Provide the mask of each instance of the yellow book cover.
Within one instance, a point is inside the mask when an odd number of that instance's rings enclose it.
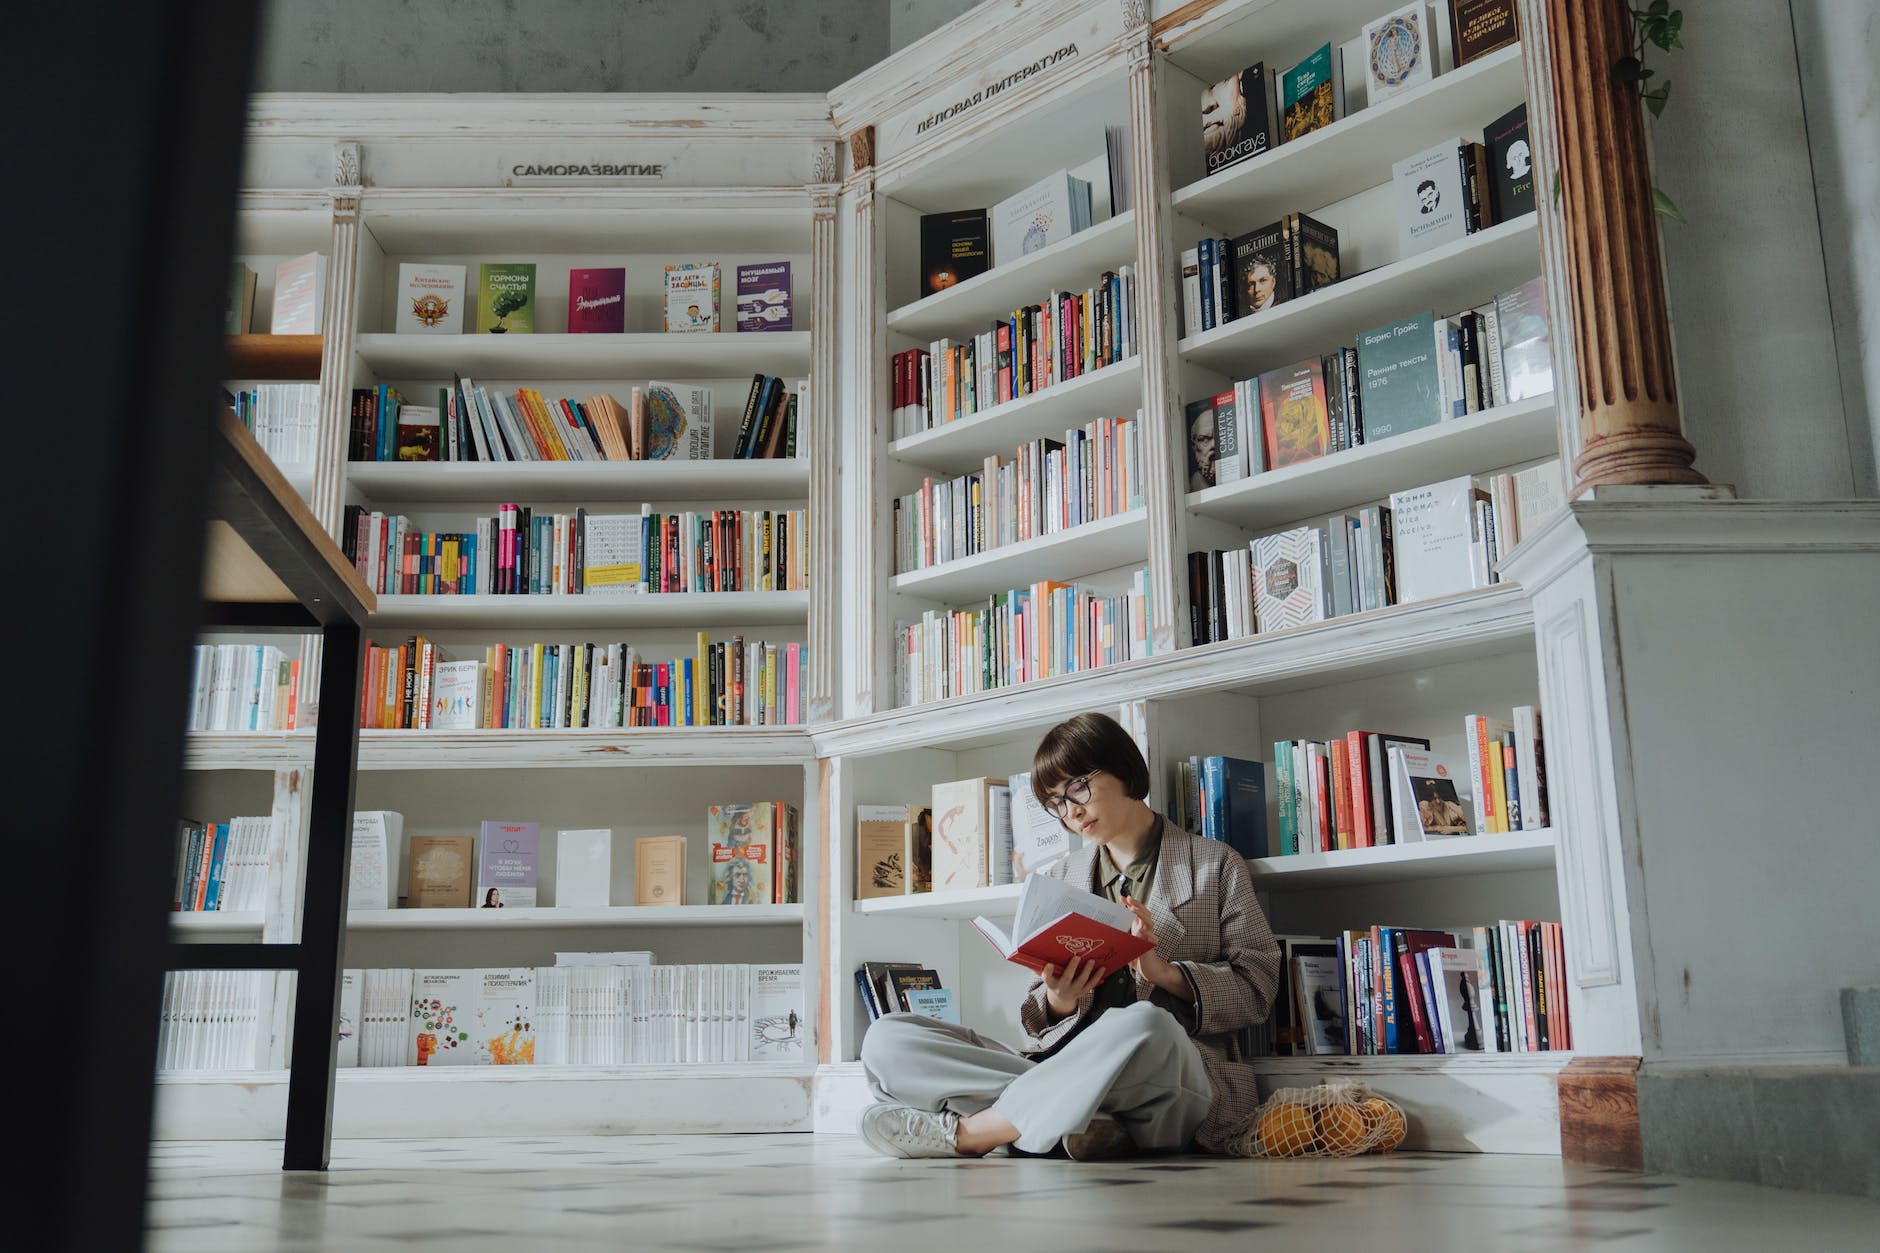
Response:
[[[1508,806],[1506,793],[1505,772],[1501,764],[1501,742],[1498,734],[1490,734],[1487,740],[1487,771],[1494,796],[1493,833],[1507,833],[1510,829],[1508,821]]]
[[[543,706],[543,693],[542,686],[545,667],[544,659],[545,651],[544,645],[538,642],[531,646],[531,669],[529,689],[529,712],[525,724],[528,729],[538,729],[544,725],[542,721]]]
[[[696,725],[710,725],[710,698],[709,639],[707,631],[697,632],[694,662],[694,717]]]

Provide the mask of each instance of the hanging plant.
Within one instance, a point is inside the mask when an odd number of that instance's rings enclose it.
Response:
[[[1655,47],[1665,52],[1681,47],[1682,10],[1670,8],[1670,0],[1653,0],[1646,6],[1627,5],[1627,13],[1632,23],[1632,53],[1617,60],[1610,69],[1610,81],[1616,84],[1632,84],[1654,119],[1660,117],[1669,99],[1671,82],[1658,77],[1658,71],[1645,63],[1648,48]],[[1651,193],[1655,211],[1680,222],[1686,219],[1673,200],[1654,184]],[[1558,203],[1560,192],[1560,172],[1556,169],[1553,186],[1554,200]]]

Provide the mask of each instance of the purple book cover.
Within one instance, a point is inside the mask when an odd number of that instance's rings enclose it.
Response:
[[[625,329],[624,304],[625,268],[597,268],[593,269],[571,269],[569,275],[568,333],[622,333]]]
[[[480,908],[533,907],[536,903],[539,827],[538,823],[492,820],[481,822],[478,881],[473,905]]]
[[[791,280],[791,262],[781,262],[737,266],[737,331],[742,332],[786,332],[792,330]]]

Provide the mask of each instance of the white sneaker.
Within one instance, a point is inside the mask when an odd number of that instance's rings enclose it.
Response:
[[[902,1158],[931,1158],[964,1156],[954,1145],[959,1116],[950,1112],[931,1112],[893,1103],[878,1103],[865,1110],[860,1120],[860,1134],[871,1147],[886,1156]]]

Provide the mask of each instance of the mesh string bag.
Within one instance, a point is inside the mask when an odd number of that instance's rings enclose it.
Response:
[[[1353,1081],[1275,1090],[1226,1146],[1233,1155],[1252,1157],[1349,1157],[1372,1152],[1390,1152],[1404,1141],[1407,1126],[1402,1108],[1390,1100],[1373,1094],[1366,1084]]]

